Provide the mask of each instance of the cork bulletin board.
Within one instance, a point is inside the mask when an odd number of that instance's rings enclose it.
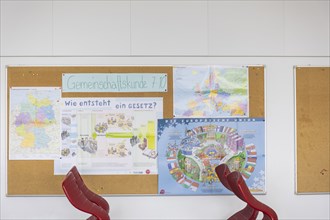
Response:
[[[330,131],[329,127],[330,121],[330,104],[330,67],[296,67],[295,75],[296,81],[296,119],[296,193],[300,194],[319,193],[330,193],[330,173],[330,163],[330,152],[329,141]]]
[[[167,92],[114,93],[76,93],[70,92],[66,93],[62,93],[62,97],[163,97],[163,112],[164,118],[173,118],[173,67],[167,66],[84,66],[72,66],[68,67],[60,66],[39,67],[28,66],[30,67],[7,67],[7,110],[9,115],[10,98],[9,97],[11,87],[62,87],[62,73],[114,73],[118,74],[123,73],[167,73]],[[11,160],[7,159],[7,196],[63,195],[61,185],[64,175],[54,175],[54,160]],[[133,194],[148,195],[152,195],[157,194],[158,186],[158,175],[135,175],[83,175],[83,179],[88,187],[95,192],[105,195],[129,195]],[[265,87],[264,89],[264,66],[249,66],[249,83],[250,117],[264,117],[265,113],[264,102]],[[9,137],[9,132],[7,129],[7,140]],[[7,148],[9,153],[9,140]],[[9,118],[7,118],[7,124],[9,124]]]

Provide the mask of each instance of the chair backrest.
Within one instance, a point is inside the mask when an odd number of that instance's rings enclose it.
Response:
[[[95,193],[88,188],[85,184],[76,166],[73,166],[70,170],[71,174],[72,172],[74,176],[78,185],[81,190],[90,201],[101,207],[108,213],[109,213],[110,208],[108,202],[101,196]]]
[[[228,220],[252,220],[256,219],[258,215],[258,211],[254,209],[247,204],[246,207],[239,211],[235,213],[230,217],[229,216]],[[228,190],[232,191],[232,190],[228,182],[227,176],[231,173],[229,167],[225,164],[219,164],[215,169],[215,171],[220,181]]]
[[[228,190],[232,191],[229,184],[227,180],[227,176],[230,172],[230,171],[227,165],[225,164],[222,164],[218,165],[215,169],[215,171],[220,181]]]
[[[94,216],[99,220],[110,220],[110,218],[107,212],[102,208],[89,200],[85,195],[80,189],[77,183],[77,181],[72,172],[68,172],[65,178],[62,183],[62,187],[65,194],[68,199],[73,206],[78,209],[82,211],[90,214]]]
[[[251,193],[248,187],[247,186],[245,181],[239,171],[235,171],[227,175],[228,182],[232,190],[235,194],[237,196],[242,200],[246,202],[249,205],[256,210],[261,211],[264,215],[263,219],[266,220],[266,219],[277,220],[278,218],[276,213],[273,209],[261,202],[256,199]]]

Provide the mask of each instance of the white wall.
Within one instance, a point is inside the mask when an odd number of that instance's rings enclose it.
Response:
[[[0,61],[1,69],[1,110],[1,149],[0,154],[1,178],[1,219],[84,219],[86,215],[74,209],[64,197],[6,197],[6,78],[5,71],[6,65],[189,65],[207,64],[234,65],[263,64],[266,68],[267,162],[266,173],[267,194],[256,197],[274,208],[281,219],[329,219],[330,195],[295,195],[294,176],[294,92],[293,69],[294,65],[330,66],[329,0],[317,1],[251,1],[247,0],[239,1],[134,1],[33,1],[1,0],[1,57]],[[111,206],[111,218],[116,219],[225,219],[245,205],[233,196],[110,196],[106,198]]]

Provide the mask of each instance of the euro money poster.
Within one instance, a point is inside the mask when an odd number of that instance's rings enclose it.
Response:
[[[173,69],[174,73],[174,113],[175,117],[219,117],[249,117],[249,90],[248,67],[234,67],[212,66],[184,66],[182,67],[176,67]]]

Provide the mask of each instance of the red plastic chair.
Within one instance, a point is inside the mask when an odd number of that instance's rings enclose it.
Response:
[[[256,219],[258,215],[258,211],[253,208],[247,204],[243,209],[237,212],[227,219],[230,220],[252,220]],[[229,190],[232,191],[227,179],[227,175],[230,174],[230,171],[227,165],[225,164],[221,164],[215,168],[215,171],[222,184]]]
[[[252,195],[243,178],[240,172],[236,171],[234,171],[227,175],[228,184],[236,196],[238,197],[245,202],[254,209],[263,213],[264,214],[263,219],[264,220],[278,220],[278,218],[276,212],[271,208],[263,203],[259,201]]]
[[[107,212],[101,207],[89,200],[79,187],[79,186],[75,177],[73,173],[69,171],[62,183],[62,187],[65,194],[68,199],[73,206],[79,210],[90,214],[93,215],[87,219],[92,220],[93,219],[102,220],[110,220],[110,218]]]
[[[104,198],[90,190],[85,184],[76,166],[73,166],[70,170],[73,174],[79,187],[81,190],[90,201],[101,207],[108,213],[110,208],[108,203]]]

